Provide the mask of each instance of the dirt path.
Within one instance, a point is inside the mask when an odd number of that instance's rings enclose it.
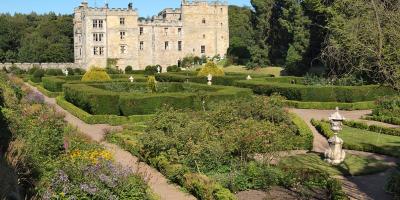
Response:
[[[393,172],[393,168],[384,172],[376,174],[362,176],[348,177],[339,176],[335,177],[341,180],[343,189],[350,199],[365,200],[373,199],[386,200],[392,199],[392,196],[384,191],[384,186],[389,175]],[[312,118],[319,120],[328,118],[336,110],[325,110],[303,109],[290,109],[290,112],[296,113],[298,115],[304,120],[311,129],[314,135],[313,147],[313,151],[323,153],[329,146],[326,138],[319,133],[310,122]],[[371,125],[373,124],[382,126],[399,128],[399,126],[378,122],[359,119],[363,116],[371,113],[371,110],[356,110],[354,111],[339,111],[346,119],[350,120],[361,121]],[[396,167],[396,163],[400,161],[399,159],[378,154],[351,150],[346,150],[347,153],[355,155],[369,156],[387,163]]]
[[[143,162],[139,162],[138,158],[134,156],[128,152],[113,144],[108,143],[103,141],[106,132],[110,130],[122,130],[122,127],[118,126],[112,126],[104,124],[98,124],[94,125],[88,124],[79,119],[68,112],[56,104],[55,98],[49,98],[44,95],[45,103],[55,108],[57,112],[65,114],[65,120],[71,125],[77,128],[78,131],[89,137],[93,140],[100,143],[108,150],[114,155],[116,162],[120,164],[124,167],[130,168],[134,172],[139,174],[147,181],[149,186],[155,194],[159,196],[161,200],[195,200],[196,198],[191,195],[184,192],[176,185],[170,184],[166,178],[159,172],[155,169]],[[31,89],[41,93],[36,88],[26,83]]]

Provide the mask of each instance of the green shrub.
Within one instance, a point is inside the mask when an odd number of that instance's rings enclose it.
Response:
[[[400,199],[400,173],[397,169],[397,171],[393,172],[389,178],[385,186],[386,191],[394,195],[394,199]]]
[[[222,68],[219,68],[214,62],[210,61],[199,71],[197,76],[208,76],[210,73],[213,76],[224,76],[225,74]]]
[[[75,75],[74,69],[73,69],[70,67],[66,68],[66,69],[68,72],[68,76],[72,76]],[[81,74],[76,74],[79,75]]]
[[[160,74],[162,71],[162,67],[159,65],[156,65],[152,66],[146,66],[145,71],[144,69],[144,74],[147,75],[154,75],[158,73],[158,67],[160,67],[161,71],[160,69]]]
[[[42,81],[41,78],[42,80],[42,76],[43,78],[45,74],[45,70],[41,69],[39,69],[35,71],[31,77],[31,81],[35,83],[38,83]]]
[[[355,102],[368,101],[372,101],[378,98],[378,97],[393,94],[395,94],[395,91],[389,88],[385,87],[381,87],[376,85],[358,86],[309,86],[294,84],[289,84],[274,82],[270,82],[259,78],[257,79],[242,81],[236,81],[234,85],[240,87],[251,88],[256,94],[265,95],[269,95],[277,93],[285,97],[289,100],[303,101],[318,102],[344,102],[348,103]]]
[[[53,69],[46,69],[46,73],[45,74],[49,76],[63,76],[64,74],[62,70],[60,69],[55,69],[51,68]]]
[[[297,115],[293,113],[291,113],[290,116],[291,119],[294,124],[296,125],[297,129],[297,133],[300,137],[301,135],[301,139],[297,140],[299,142],[294,146],[302,147],[303,149],[312,150],[313,146],[313,139],[314,137],[312,132],[308,125],[304,122],[302,118],[301,118]]]
[[[125,69],[125,74],[132,74],[133,72],[132,66],[127,66]]]
[[[340,110],[366,110],[371,109],[375,107],[375,105],[374,101],[357,102],[351,103],[331,102],[304,102],[298,101],[286,100],[285,103],[287,106],[302,109],[320,109],[325,110],[334,109],[339,106]]]
[[[365,119],[370,120],[378,121],[382,122],[396,125],[400,125],[400,117],[395,117],[379,116],[366,116]]]
[[[400,136],[400,129],[398,128],[390,128],[377,125],[369,125],[365,123],[353,121],[344,121],[344,125],[355,128],[367,130],[383,134],[398,136]]]
[[[36,70],[41,69],[37,66],[34,66],[28,70],[28,74],[33,75]]]
[[[156,80],[154,76],[149,76],[147,79],[147,87],[149,91],[153,93],[157,92],[157,84]]]
[[[181,71],[181,67],[180,69],[177,65],[171,65],[173,66],[168,66],[167,68],[167,72],[180,72]]]
[[[119,99],[119,95],[116,93],[99,89],[83,84],[64,84],[63,89],[66,100],[79,107],[91,114],[100,115],[104,114],[117,115],[121,114],[118,105]]]
[[[52,92],[62,92],[62,85],[66,83],[66,80],[56,77],[44,77],[42,78],[43,86],[44,88]]]
[[[86,72],[82,78],[82,81],[86,82],[97,81],[108,81],[112,79],[110,77],[104,69],[96,67],[91,67],[88,72]]]
[[[83,69],[79,68],[74,68],[76,69],[73,69],[75,75],[83,75],[87,72]]]
[[[387,96],[381,98],[376,101],[376,106],[372,113],[373,116],[395,117],[399,118],[400,116],[400,96]]]
[[[334,132],[331,129],[331,127],[329,123],[313,119],[312,118],[311,123],[317,130],[320,133],[327,138],[330,138],[334,136]]]

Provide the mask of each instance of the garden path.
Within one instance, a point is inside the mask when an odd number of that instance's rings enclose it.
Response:
[[[394,169],[392,168],[387,171],[371,175],[348,177],[339,176],[335,177],[341,180],[343,189],[350,199],[365,200],[373,199],[388,200],[393,198],[383,190],[387,179],[393,171]],[[312,131],[314,135],[313,147],[313,151],[323,153],[329,146],[326,138],[319,133],[311,123],[310,120],[314,118],[315,120],[327,119],[336,110],[326,110],[304,109],[291,109],[289,111],[297,114],[305,121]],[[339,111],[346,119],[365,122],[369,125],[379,125],[389,127],[394,127],[399,128],[399,126],[378,122],[359,119],[363,116],[371,113],[371,110],[356,110],[352,111]],[[396,162],[400,162],[400,159],[395,158],[378,154],[358,151],[346,150],[347,153],[358,155],[370,156],[376,159],[381,160],[393,166],[396,166]]]
[[[118,126],[112,126],[105,124],[98,124],[92,125],[84,122],[59,106],[57,104],[55,98],[50,98],[44,95],[45,103],[55,108],[57,112],[63,113],[65,116],[65,120],[79,131],[93,140],[100,143],[108,150],[113,154],[116,162],[120,164],[124,167],[131,169],[132,171],[141,175],[155,194],[160,197],[161,200],[195,200],[196,198],[189,194],[184,192],[176,185],[170,184],[166,178],[159,172],[155,169],[145,163],[139,161],[139,159],[128,152],[120,148],[119,146],[105,142],[103,141],[106,133],[111,130],[122,130],[122,127]],[[33,90],[40,93],[36,88],[28,84],[25,84]]]

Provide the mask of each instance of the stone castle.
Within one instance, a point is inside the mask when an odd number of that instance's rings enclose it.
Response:
[[[226,53],[229,46],[228,8],[227,3],[218,1],[212,2],[196,0],[190,1],[182,0],[180,8],[174,9],[167,8],[161,11],[158,15],[148,19],[139,18],[137,10],[133,8],[132,2],[126,8],[120,9],[108,8],[108,4],[100,8],[95,8],[89,7],[86,1],[82,2],[80,6],[74,9],[74,41],[75,63],[87,68],[93,65],[104,67],[109,65],[113,65],[123,69],[128,65],[132,66],[134,70],[144,69],[147,65],[154,65],[158,64],[164,67],[166,66],[175,65],[186,56],[203,56],[212,57],[218,55],[223,57]]]

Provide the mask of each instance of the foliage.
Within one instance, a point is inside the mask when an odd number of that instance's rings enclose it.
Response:
[[[49,76],[63,76],[64,74],[62,70],[60,69],[46,69],[46,73],[45,74]]]
[[[383,0],[385,1],[375,0],[366,1],[362,0],[347,0],[343,1],[335,1],[331,7],[332,11],[328,25],[329,33],[327,44],[322,55],[325,63],[331,68],[331,73],[340,76],[351,74],[357,74],[362,75],[365,79],[369,79],[378,83],[382,83],[398,90],[400,87],[400,66],[398,61],[400,54],[400,35],[397,31],[400,27],[397,22],[400,18],[400,7],[397,1]]]
[[[208,76],[210,73],[213,76],[224,76],[225,74],[223,70],[224,69],[219,68],[214,62],[210,61],[208,62],[207,62],[205,66],[201,68],[202,69],[198,72],[197,76]]]
[[[8,14],[0,14],[0,26],[3,27],[0,36],[2,39],[0,43],[0,62],[35,62],[39,63],[50,62],[73,62],[73,15],[57,15],[54,13],[39,15],[35,13],[30,14],[16,14],[12,15]]]
[[[146,75],[154,75],[158,73],[158,68],[160,68],[161,69],[160,72],[162,72],[162,68],[160,65],[155,65],[153,66],[146,66],[144,73]]]
[[[167,68],[167,72],[180,72],[181,71],[181,67],[180,69],[177,65],[171,65],[173,66],[168,66]]]
[[[283,96],[290,100],[302,101],[321,102],[343,102],[348,103],[364,101],[370,101],[375,100],[381,96],[390,95],[394,95],[396,92],[390,88],[377,86],[378,85],[354,86],[310,86],[295,84],[282,83],[278,82],[280,78],[272,78],[277,81],[273,82],[269,79],[265,80],[261,79],[257,79],[242,81],[236,81],[235,85],[239,87],[252,88],[255,94],[270,95],[274,93],[278,93]]]
[[[36,82],[34,83],[38,83],[42,81],[41,79],[45,76],[45,70],[41,69],[39,69],[35,71],[31,77],[31,81]]]
[[[228,15],[229,13],[229,37],[230,45],[227,53],[233,63],[238,64],[245,64],[249,61],[250,57],[250,52],[249,48],[254,42],[253,38],[252,16],[252,12],[251,8],[247,7],[241,7],[230,5]]]
[[[8,83],[1,76],[0,81],[0,87],[5,98],[4,106],[1,111],[1,115],[6,119],[13,137],[7,152],[6,157],[11,166],[15,169],[18,175],[20,185],[27,189],[27,198],[33,197],[43,199],[101,199],[108,198],[131,199],[151,199],[146,184],[137,176],[113,163],[111,153],[102,149],[99,145],[89,142],[64,123],[63,116],[50,107],[42,105],[42,97],[37,98],[37,93],[31,91],[17,79],[12,79]],[[11,85],[17,84],[24,92],[20,102],[19,102]]]
[[[393,172],[389,178],[388,181],[385,186],[386,191],[394,195],[394,199],[398,200],[399,198],[400,200],[400,173],[397,169],[397,171]]]
[[[198,84],[166,83],[158,84],[158,93],[145,93],[147,85],[143,83],[129,84],[131,83],[110,82],[112,83],[99,83],[85,84],[81,83],[67,84],[63,84],[65,98],[66,100],[91,114],[98,115],[122,115],[127,116],[141,114],[151,114],[161,107],[168,105],[178,108],[185,109],[201,109],[202,101],[199,95],[208,99],[205,105],[214,101],[221,101],[232,98],[239,97],[249,97],[252,92],[248,89],[238,88],[223,86],[213,86],[209,87],[204,85]]]
[[[112,79],[110,77],[104,69],[97,67],[92,66],[89,70],[89,71],[86,72],[82,78],[82,81],[86,82],[93,81],[108,81]]]
[[[126,67],[125,70],[125,74],[132,74],[133,72],[132,65],[131,67],[130,65]]]
[[[378,133],[383,134],[398,136],[400,136],[400,129],[398,128],[392,128],[376,125],[369,125],[365,123],[361,122],[351,121],[344,121],[344,124],[347,126],[355,128],[367,130]]]
[[[367,84],[362,78],[363,77],[358,78],[352,75],[346,77],[334,78],[326,78],[314,75],[306,74],[304,77],[304,84],[307,85],[329,85],[348,86],[359,86]]]
[[[373,110],[372,115],[375,116],[395,117],[400,118],[400,96],[393,96],[391,97],[383,97],[377,100],[376,103],[377,106]]]
[[[334,108],[338,107],[342,110],[367,110],[372,109],[376,106],[375,105],[374,101],[366,101],[350,103],[334,102],[304,102],[300,101],[286,100],[285,103],[286,106],[302,109],[312,109],[329,110],[336,109]]]
[[[157,82],[154,76],[149,76],[147,79],[147,85],[148,91],[153,92],[151,93],[156,93],[157,91]]]
[[[131,115],[127,117],[126,116],[108,115],[92,115],[81,109],[72,104],[65,100],[62,96],[57,96],[56,99],[58,105],[69,112],[83,121],[89,124],[108,124],[116,126],[116,125],[131,124],[132,124],[145,121],[154,116],[150,115]]]

